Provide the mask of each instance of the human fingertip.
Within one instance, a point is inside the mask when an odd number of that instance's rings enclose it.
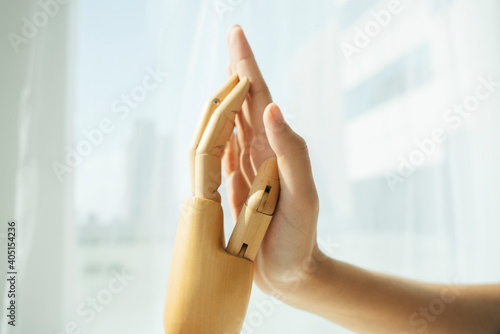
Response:
[[[229,35],[229,43],[232,44],[238,44],[246,40],[246,37],[244,32],[240,25],[234,25],[230,28]]]
[[[279,107],[274,103],[270,103],[269,107],[269,111],[271,115],[275,126],[279,126],[283,124],[284,122],[284,118],[281,112]]]
[[[229,31],[230,31],[235,28],[240,28],[242,27],[238,24],[234,24],[229,27]]]
[[[231,25],[228,29],[227,34],[227,41],[229,45],[231,41],[232,32],[234,29],[239,28],[241,29],[240,25],[236,24]]]
[[[233,30],[240,27],[238,24],[234,24],[232,25],[228,28],[227,35],[228,41],[230,40]]]

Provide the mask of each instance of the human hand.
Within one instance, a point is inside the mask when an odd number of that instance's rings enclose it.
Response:
[[[229,202],[235,221],[246,199],[250,185],[255,177],[256,172],[264,160],[275,155],[277,157],[281,189],[279,203],[255,261],[255,283],[266,293],[278,293],[286,300],[291,301],[301,285],[307,282],[312,271],[304,270],[298,275],[290,276],[295,269],[299,269],[321,256],[316,239],[316,229],[319,206],[318,198],[312,174],[307,146],[304,140],[292,130],[285,121],[277,105],[273,103],[270,93],[258,67],[253,54],[241,27],[233,25],[228,32],[228,45],[231,60],[228,69],[229,75],[236,71],[241,78],[246,77],[250,80],[250,91],[241,111],[236,118],[236,135],[232,137],[226,148],[223,160]]]
[[[449,285],[420,282],[367,270],[327,257],[319,251],[316,240],[316,227],[318,215],[318,198],[312,175],[307,147],[303,139],[294,132],[284,120],[279,108],[274,104],[241,28],[235,25],[228,33],[228,41],[231,58],[230,72],[237,71],[239,75],[248,77],[251,85],[248,97],[236,122],[237,133],[226,147],[224,161],[230,206],[235,217],[239,213],[248,193],[249,185],[261,163],[270,156],[276,154],[280,184],[280,196],[277,207],[254,263],[254,282],[265,292],[276,296],[291,305],[321,316],[357,333],[418,333],[425,329],[430,333],[498,333],[500,326],[500,285]],[[446,312],[442,312],[446,301]]]

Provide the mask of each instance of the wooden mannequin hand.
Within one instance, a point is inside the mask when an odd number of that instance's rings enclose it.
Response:
[[[192,333],[193,334],[210,333],[236,334],[240,332],[251,291],[253,268],[253,262],[246,259],[234,256],[224,251],[223,215],[221,205],[214,201],[193,197],[186,200],[183,204],[182,212],[177,231],[174,256],[170,269],[170,274],[164,316],[165,333],[170,334]]]
[[[223,159],[229,202],[235,221],[246,198],[249,187],[255,176],[255,172],[266,158],[277,155],[281,190],[279,202],[268,230],[255,260],[255,283],[266,293],[277,294],[293,305],[293,297],[301,285],[307,282],[312,271],[306,268],[317,259],[322,258],[317,246],[316,237],[316,228],[318,213],[318,198],[312,174],[306,142],[291,129],[285,121],[277,105],[273,104],[268,88],[264,81],[242,29],[238,26],[232,26],[228,34],[228,43],[231,60],[229,68],[230,73],[237,71],[240,77],[247,77],[250,82],[249,96],[243,105],[242,112],[236,116],[237,133],[229,142]]]

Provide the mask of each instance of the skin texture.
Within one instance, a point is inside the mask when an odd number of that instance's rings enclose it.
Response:
[[[233,26],[228,31],[228,44],[230,59],[228,75],[236,71],[242,77],[248,77],[251,85],[248,97],[236,119],[236,133],[229,141],[223,159],[229,202],[235,221],[240,211],[259,166],[266,158],[276,155],[278,163],[281,190],[279,203],[255,261],[255,282],[261,290],[278,298],[293,306],[319,315],[359,333],[500,333],[500,284],[468,286],[424,283],[365,270],[327,257],[318,248],[316,230],[319,207],[318,197],[314,182],[306,142],[285,122],[277,105],[272,102],[272,98],[241,27]]]
[[[262,290],[269,293],[278,286],[288,279],[284,273],[287,269],[310,258],[317,249],[316,238],[316,225],[318,214],[319,202],[311,170],[307,148],[304,140],[285,123],[279,109],[272,101],[270,94],[241,28],[235,25],[229,32],[228,39],[231,61],[229,68],[233,71],[237,71],[240,76],[249,78],[251,86],[249,96],[236,120],[237,135],[233,137],[227,147],[223,161],[231,211],[235,218],[239,213],[248,193],[249,187],[254,178],[257,169],[264,160],[276,154],[281,182],[280,200],[271,224],[255,261],[255,281]],[[288,283],[284,282],[283,289]]]

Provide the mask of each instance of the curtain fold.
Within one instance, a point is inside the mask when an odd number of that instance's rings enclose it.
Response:
[[[1,97],[8,106],[2,109],[2,116],[10,115],[3,124],[13,133],[4,139],[9,146],[16,149],[15,157],[11,157],[16,165],[15,173],[1,173],[2,185],[12,184],[13,188],[10,194],[14,200],[11,217],[17,222],[16,254],[17,270],[16,289],[16,327],[10,326],[3,320],[0,325],[1,333],[60,332],[69,320],[67,310],[72,294],[68,287],[68,279],[72,277],[67,271],[68,261],[71,257],[74,244],[71,215],[72,207],[71,193],[72,185],[71,177],[60,183],[53,167],[53,162],[65,162],[65,147],[70,141],[68,135],[71,125],[71,98],[75,83],[71,79],[73,60],[70,48],[73,30],[71,24],[71,4],[52,8],[52,16],[48,15],[36,0],[22,3],[10,3],[8,10],[1,10],[2,20],[10,33],[14,33],[25,39],[24,43],[14,46],[6,39],[2,41],[2,49],[6,57],[2,57],[4,72],[1,79],[5,94]],[[27,21],[31,23],[37,32],[28,38],[22,24]],[[7,288],[2,281],[3,309],[8,301]],[[2,157],[7,152],[2,149]]]

